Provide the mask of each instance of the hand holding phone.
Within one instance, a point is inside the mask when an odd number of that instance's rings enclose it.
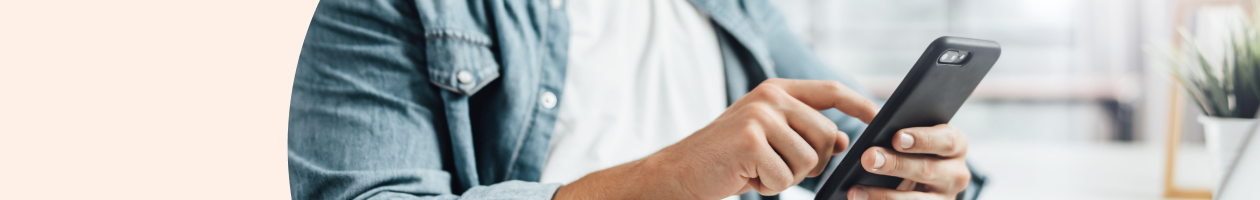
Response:
[[[962,135],[947,124],[1001,55],[999,45],[991,41],[954,37],[940,37],[931,43],[868,127],[844,154],[836,168],[823,174],[824,181],[815,200],[847,200],[854,185],[863,185],[855,195],[861,197],[872,191],[878,191],[880,195],[895,193],[901,195],[927,195],[927,193],[901,192],[890,192],[891,188],[929,191],[933,189],[955,191],[961,190],[958,183],[935,183],[941,180],[956,180],[957,178],[922,177],[929,171],[938,171],[950,169],[931,169],[927,166],[914,166],[925,162],[896,162],[906,160],[935,161],[932,163],[953,162],[949,166],[965,166],[961,157],[965,154],[965,138],[962,142],[961,150],[932,148],[928,142],[913,142],[916,138],[920,140],[948,141],[930,137],[953,134]],[[914,181],[924,181],[930,185],[918,186]],[[917,172],[910,172],[906,169],[922,169]],[[914,147],[905,149],[906,142]],[[949,148],[958,148],[958,142]],[[961,186],[967,185],[964,177]],[[909,150],[898,153],[893,150]],[[934,186],[951,188],[931,188]],[[903,177],[912,180],[906,182]],[[918,134],[913,130],[921,130]]]

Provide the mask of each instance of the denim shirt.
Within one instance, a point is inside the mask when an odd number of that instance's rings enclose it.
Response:
[[[302,47],[291,96],[288,132],[288,156],[291,196],[296,199],[550,199],[561,184],[537,184],[549,149],[550,138],[560,102],[544,102],[545,96],[562,96],[567,61],[569,28],[563,0],[377,0],[373,1],[321,0],[317,6]],[[716,31],[725,68],[729,105],[766,78],[836,80],[853,87],[857,84],[823,64],[809,48],[790,33],[780,13],[765,0],[691,0],[692,4],[710,16]],[[863,123],[834,110],[821,111],[853,138],[866,127]],[[813,179],[802,183],[810,188],[818,182]]]

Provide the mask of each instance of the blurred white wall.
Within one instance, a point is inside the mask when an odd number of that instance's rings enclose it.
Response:
[[[1214,182],[1208,172],[1207,157],[1202,145],[1201,127],[1193,120],[1199,111],[1193,107],[1171,104],[1173,88],[1169,81],[1167,60],[1158,53],[1179,45],[1173,27],[1185,27],[1206,35],[1222,13],[1237,12],[1237,3],[1246,0],[888,0],[874,1],[852,0],[777,0],[794,32],[803,38],[832,67],[855,78],[879,97],[888,97],[930,41],[940,36],[960,36],[998,41],[1003,47],[1002,58],[951,123],[968,134],[971,149],[968,156],[975,166],[990,175],[990,184],[980,199],[1162,199],[1166,136],[1171,123],[1182,126],[1182,147],[1177,153],[1176,185],[1192,188],[1210,187]],[[1180,112],[1180,121],[1170,121],[1173,108]]]
[[[887,98],[930,41],[944,35],[994,40],[1002,45],[1004,54],[952,124],[966,129],[974,139],[1048,139],[1072,141],[1114,140],[1123,141],[1143,139],[1144,121],[1135,117],[1143,104],[1145,74],[1142,65],[1141,4],[1156,3],[1160,1],[1111,0],[1091,1],[1067,0],[908,0],[867,1],[846,0],[781,0],[776,2],[784,12],[794,32],[809,42],[824,61],[841,71],[852,75],[878,96]]]

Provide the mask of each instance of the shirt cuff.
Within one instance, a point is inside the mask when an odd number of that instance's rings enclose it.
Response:
[[[547,183],[527,182],[516,180],[512,180],[488,186],[479,186],[471,188],[462,195],[461,199],[473,200],[484,199],[526,199],[551,200],[555,193],[562,184],[556,183]]]

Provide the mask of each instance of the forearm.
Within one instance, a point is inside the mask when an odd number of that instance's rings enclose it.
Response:
[[[671,174],[667,163],[658,161],[657,156],[649,157],[602,170],[589,174],[578,180],[559,188],[553,199],[559,200],[578,199],[677,199],[682,195],[687,194],[683,185],[669,177],[678,177]]]

